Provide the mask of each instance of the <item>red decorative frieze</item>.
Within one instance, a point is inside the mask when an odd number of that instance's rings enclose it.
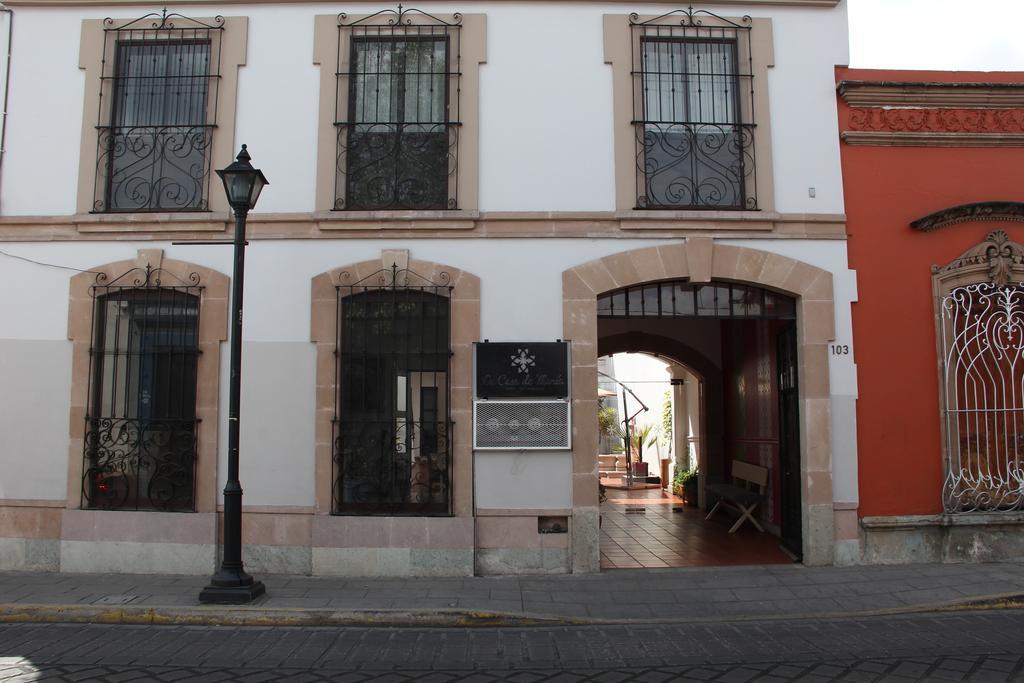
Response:
[[[1024,134],[1024,108],[1002,109],[899,108],[895,109],[874,107],[870,108],[851,108],[849,119],[849,130],[858,131],[922,133],[1009,134]]]

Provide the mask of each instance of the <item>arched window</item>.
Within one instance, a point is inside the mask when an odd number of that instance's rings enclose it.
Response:
[[[449,378],[450,360],[450,285],[430,282],[410,271],[395,268],[377,273],[352,285],[338,286],[337,390],[334,436],[334,513],[348,514],[448,515],[451,511],[451,434]]]
[[[201,286],[197,275],[193,282],[179,282],[173,275],[150,267],[130,271],[109,282],[103,274],[90,289],[93,305],[88,402],[85,420],[82,506],[88,508],[126,510],[194,510],[197,430],[196,401],[199,348],[198,325]]]
[[[943,506],[946,513],[1011,511],[1024,509],[1024,283],[1024,246],[1010,241],[1006,233],[998,230],[943,268],[934,267],[942,395],[944,462]]]
[[[742,318],[765,319],[796,319],[796,307],[794,298],[755,286],[724,282],[693,283],[683,280],[675,280],[640,285],[607,292],[597,297],[597,312],[599,317],[607,318],[656,317],[679,318]]]

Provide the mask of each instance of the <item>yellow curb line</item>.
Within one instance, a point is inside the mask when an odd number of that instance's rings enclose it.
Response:
[[[552,615],[529,615],[484,611],[448,610],[367,610],[347,611],[325,608],[279,609],[242,606],[194,607],[101,607],[90,605],[0,604],[0,623],[77,623],[145,625],[307,626],[430,627],[515,627],[596,626],[600,625],[677,623],[681,621],[701,623],[852,618],[943,612],[1024,608],[1024,593],[983,596],[948,602],[857,611],[781,614],[718,615],[705,617],[693,616],[646,618],[589,618]]]
[[[227,608],[121,607],[99,607],[84,605],[0,604],[0,623],[75,623],[161,625],[310,626],[425,626],[470,627],[560,625],[585,622],[557,617],[542,617],[483,611],[423,611],[383,610],[345,611],[326,609],[264,609],[241,606],[231,606]]]

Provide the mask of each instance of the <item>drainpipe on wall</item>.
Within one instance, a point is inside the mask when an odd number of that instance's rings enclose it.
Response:
[[[11,61],[13,30],[13,12],[10,8],[0,5],[0,13],[6,13],[8,16],[8,24],[7,49],[5,67],[4,87],[2,109],[2,119],[0,119],[0,189],[2,189],[2,178],[3,160],[6,149],[6,127],[8,111],[8,103],[10,87]]]

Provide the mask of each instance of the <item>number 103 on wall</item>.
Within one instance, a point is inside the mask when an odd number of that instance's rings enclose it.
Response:
[[[832,344],[829,346],[831,355],[838,356],[843,356],[850,355],[850,346],[847,344]]]

